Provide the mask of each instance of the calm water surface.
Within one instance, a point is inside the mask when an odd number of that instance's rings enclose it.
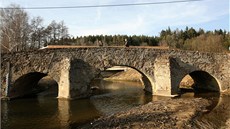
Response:
[[[129,110],[131,108],[139,105],[143,105],[151,101],[160,99],[164,99],[166,97],[160,97],[154,96],[153,98],[151,94],[146,94],[142,89],[141,84],[137,82],[118,82],[104,81],[98,80],[95,85],[103,90],[95,90],[94,93],[95,95],[88,99],[72,100],[70,101],[57,99],[54,97],[49,97],[39,96],[36,98],[29,98],[21,99],[10,101],[2,101],[1,106],[1,125],[3,129],[65,129],[69,129],[77,127],[79,125],[94,119],[102,115],[107,115],[115,113],[119,111]],[[213,100],[213,105],[209,107],[212,111],[204,115],[202,119],[211,118],[207,121],[213,121],[217,127],[222,127],[227,118],[226,115],[230,116],[230,107],[229,100],[230,102],[230,97],[224,96],[220,97],[215,95],[211,95],[212,97],[209,95],[202,95],[210,97],[207,98]],[[185,94],[181,97],[194,97],[194,94]],[[225,110],[221,110],[224,106]]]

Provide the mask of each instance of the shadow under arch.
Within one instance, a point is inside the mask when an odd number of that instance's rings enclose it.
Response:
[[[134,67],[126,65],[115,65],[109,68],[120,67],[122,68],[120,69],[124,69],[127,68],[132,69],[139,73],[141,76],[140,80],[143,85],[143,89],[148,92],[152,92],[152,87],[151,82],[145,73]],[[109,69],[108,67],[106,70],[103,71],[105,71]]]
[[[193,71],[183,77],[183,79],[181,79],[181,82],[185,79],[185,83],[186,81],[190,81],[190,82],[186,84],[190,85],[187,87],[181,86],[181,83],[180,84],[179,86],[180,90],[179,97],[184,98],[203,98],[209,100],[209,102],[211,102],[209,106],[206,107],[207,111],[203,113],[205,113],[205,114],[209,113],[220,105],[221,98],[220,91],[220,86],[217,79],[206,71],[196,70],[198,71]]]
[[[25,74],[20,77],[17,79],[15,81],[12,85],[9,91],[9,97],[12,99],[24,97],[32,97],[37,95],[37,94],[49,89],[44,86],[43,86],[39,83],[42,78],[44,77],[48,77],[48,74],[43,73],[39,72],[31,72],[26,74]],[[51,79],[56,83],[57,84],[55,80]]]
[[[38,94],[36,94],[40,97],[58,97],[58,83],[52,78],[48,75],[49,76],[46,76],[39,80],[38,84],[38,88],[39,86],[42,92]]]
[[[209,91],[220,92],[220,87],[217,81],[212,75],[207,72],[203,71],[194,71],[189,74],[193,79],[194,81],[194,83],[193,87],[195,91]]]
[[[215,77],[212,76],[212,75],[205,71],[193,71],[186,75],[186,76],[188,75],[192,78],[194,83],[193,83],[191,87],[195,93],[198,92],[220,92],[220,86],[217,81]],[[182,80],[181,81],[186,77],[184,76]]]

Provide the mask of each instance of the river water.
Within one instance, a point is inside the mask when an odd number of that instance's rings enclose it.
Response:
[[[43,96],[39,96],[36,98],[27,98],[19,99],[11,101],[1,101],[1,125],[3,129],[26,129],[24,128],[33,129],[67,129],[76,128],[78,125],[83,124],[103,115],[109,115],[121,111],[129,110],[131,108],[139,105],[143,105],[151,101],[168,99],[166,97],[152,96],[151,94],[145,93],[142,89],[141,83],[135,82],[116,82],[99,80],[95,82],[95,85],[101,89],[93,91],[93,96],[87,99],[73,100],[65,100],[57,99],[51,96],[47,97]],[[200,119],[203,121],[207,121],[211,123],[218,128],[223,127],[230,115],[230,96],[221,96],[214,94],[207,94],[195,95],[192,93],[182,95],[182,98],[193,97],[203,97],[212,100],[213,104],[209,108],[210,112],[203,115]]]

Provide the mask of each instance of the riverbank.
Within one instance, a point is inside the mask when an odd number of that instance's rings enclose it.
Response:
[[[140,80],[142,77],[142,75],[138,72],[135,70],[131,68],[130,68],[125,71],[118,72],[115,74],[109,77],[103,78],[104,80],[119,81],[132,81],[137,82],[142,80]]]
[[[136,107],[128,111],[116,113],[109,116],[100,117],[92,122],[84,125],[79,128],[83,128],[118,128],[145,128],[147,129],[152,128],[156,129],[169,128],[183,128],[190,129],[198,128],[199,124],[196,123],[196,118],[202,114],[202,113],[207,112],[206,107],[210,105],[211,104],[208,100],[199,98],[189,99],[172,99],[168,98],[170,99],[162,101],[160,100],[151,102],[145,105]]]

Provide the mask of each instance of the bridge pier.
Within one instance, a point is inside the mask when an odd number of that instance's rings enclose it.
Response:
[[[153,91],[152,90],[153,95],[166,96],[172,96],[176,94],[172,92],[171,76],[170,61],[169,56],[159,56],[161,57],[157,57],[154,63],[154,70],[153,68],[154,74],[154,82],[152,83]]]
[[[59,77],[60,79],[59,78],[58,89],[58,98],[64,98],[69,99],[71,98],[70,93],[70,82],[69,77],[70,79],[69,75],[70,65],[70,61],[69,59],[66,59],[62,60],[60,68],[61,70]]]
[[[87,63],[82,60],[78,59],[74,60],[68,59],[66,59],[62,61],[61,71],[59,85],[59,89],[58,98],[62,98],[71,99],[88,97],[90,93],[90,87],[89,85],[91,81],[99,72],[97,69],[91,66]]]

